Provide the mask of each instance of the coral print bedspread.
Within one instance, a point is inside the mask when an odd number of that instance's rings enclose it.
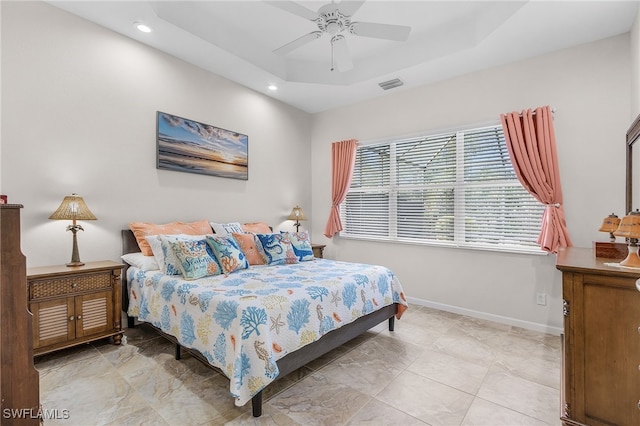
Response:
[[[179,276],[167,276],[158,271],[145,272],[131,266],[127,273],[130,301],[128,314],[149,323],[176,337],[183,346],[196,349],[230,378],[230,393],[236,398],[235,405],[242,406],[279,375],[277,360],[303,346],[317,340],[326,333],[386,305],[399,302],[399,315],[407,306],[401,285],[394,273],[385,267],[320,259],[286,265],[252,267],[226,276],[221,275],[186,281]]]

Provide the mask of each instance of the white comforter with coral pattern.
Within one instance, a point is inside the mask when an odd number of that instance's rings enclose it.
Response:
[[[399,304],[399,313],[403,312],[407,304],[401,285],[394,273],[385,267],[320,259],[293,264],[272,266],[256,266],[230,274],[207,277],[192,281],[184,281],[181,276],[167,276],[158,271],[145,272],[134,267],[129,268],[127,274],[130,301],[128,314],[153,325],[176,338],[183,346],[196,349],[204,355],[210,363],[224,372],[230,379],[230,392],[236,399],[236,405],[243,405],[279,375],[277,360],[303,346],[319,339],[323,335],[381,307],[395,303]]]

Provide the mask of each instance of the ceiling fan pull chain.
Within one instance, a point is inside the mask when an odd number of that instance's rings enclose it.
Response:
[[[331,40],[331,64],[330,71],[334,71],[334,48],[333,37]]]

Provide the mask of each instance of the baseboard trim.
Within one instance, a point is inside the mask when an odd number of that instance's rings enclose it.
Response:
[[[563,332],[563,328],[554,327],[544,324],[535,323],[488,313],[459,307],[420,299],[409,297],[407,299],[409,303],[417,305],[445,311],[475,318],[482,319],[535,331],[560,336]]]

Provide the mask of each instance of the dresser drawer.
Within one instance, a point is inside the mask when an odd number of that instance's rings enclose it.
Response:
[[[29,299],[34,300],[65,295],[71,295],[82,292],[111,288],[112,284],[111,271],[99,272],[101,273],[84,274],[33,280],[29,280]]]

